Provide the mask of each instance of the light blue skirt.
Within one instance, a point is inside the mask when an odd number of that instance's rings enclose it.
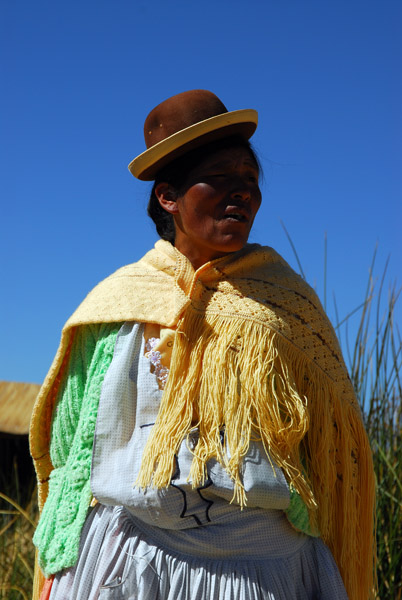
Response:
[[[264,511],[264,519],[245,510],[240,512],[238,519],[231,523],[224,522],[179,531],[163,529],[141,522],[122,507],[98,505],[89,514],[82,533],[79,559],[77,565],[56,575],[49,600],[77,599],[82,600],[307,600],[348,600],[343,583],[331,553],[321,539],[313,538],[297,532],[291,527],[282,511]]]

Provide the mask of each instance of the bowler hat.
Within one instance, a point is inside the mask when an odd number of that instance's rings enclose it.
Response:
[[[225,106],[215,94],[206,90],[191,90],[176,95],[167,99],[154,108],[146,118],[144,126],[144,136],[147,150],[132,160],[128,168],[135,177],[141,180],[153,180],[160,169],[164,167],[170,162],[189,151],[212,141],[233,135],[239,135],[247,139],[252,136],[257,126],[258,118],[257,110],[249,109],[239,110],[228,112]]]

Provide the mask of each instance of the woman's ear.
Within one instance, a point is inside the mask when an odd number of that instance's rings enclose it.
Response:
[[[164,210],[173,215],[179,212],[177,205],[176,198],[177,200],[177,194],[174,188],[169,184],[165,182],[160,182],[155,188],[155,194],[160,204]]]

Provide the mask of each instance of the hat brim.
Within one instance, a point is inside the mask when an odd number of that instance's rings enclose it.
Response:
[[[170,136],[151,147],[131,161],[128,168],[133,175],[140,180],[149,181],[154,179],[159,170],[175,159],[193,149],[215,140],[238,134],[248,140],[255,132],[258,122],[258,112],[252,109],[242,109],[221,114],[192,125]]]

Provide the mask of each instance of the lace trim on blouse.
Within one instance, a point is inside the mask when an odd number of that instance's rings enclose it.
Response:
[[[159,338],[152,337],[147,340],[145,345],[146,351],[145,356],[151,363],[155,369],[155,375],[162,390],[166,384],[169,372],[168,368],[162,365],[161,360],[161,353],[154,348],[159,344],[160,340]]]

